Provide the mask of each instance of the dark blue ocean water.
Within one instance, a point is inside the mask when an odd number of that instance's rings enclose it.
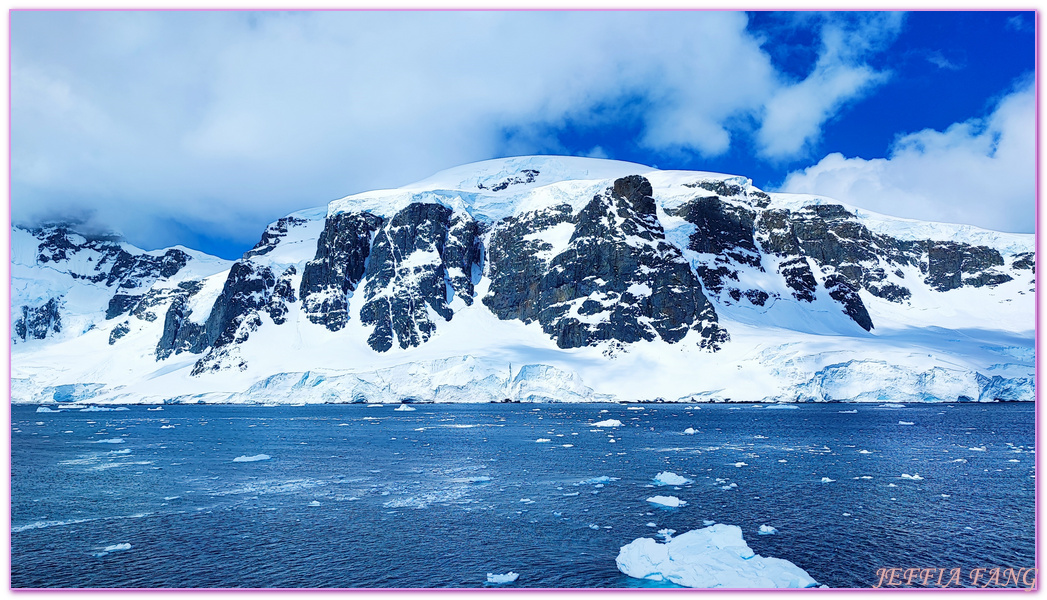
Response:
[[[666,527],[684,533],[708,520],[740,526],[756,553],[790,560],[829,587],[864,587],[876,584],[878,567],[1032,567],[1034,559],[1034,408],[1032,404],[911,405],[899,408],[826,404],[776,410],[747,405],[646,405],[642,411],[619,405],[419,405],[413,413],[360,405],[284,406],[165,406],[160,412],[138,405],[122,411],[38,413],[35,406],[12,406],[12,586],[17,587],[466,587],[485,585],[486,573],[519,572],[517,587],[623,587],[643,584],[618,573],[614,559],[622,545]],[[682,487],[650,487],[657,472],[669,470],[694,480]],[[678,509],[659,508],[644,499],[657,494],[677,496],[688,504]],[[621,428],[595,428],[593,421],[620,419]],[[756,535],[763,523],[777,528],[777,535]],[[240,463],[233,459],[263,455],[270,459]],[[618,479],[584,483],[599,476]]]

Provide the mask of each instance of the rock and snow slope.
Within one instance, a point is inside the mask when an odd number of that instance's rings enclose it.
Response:
[[[562,157],[519,157],[464,165],[400,189],[366,192],[282,218],[265,229],[258,244],[238,261],[225,261],[183,248],[145,252],[114,239],[91,238],[61,227],[12,232],[12,399],[17,402],[299,402],[700,400],[767,401],[952,401],[1032,400],[1034,369],[1034,237],[890,218],[814,196],[763,193],[746,178],[703,172],[663,171],[625,162]]]

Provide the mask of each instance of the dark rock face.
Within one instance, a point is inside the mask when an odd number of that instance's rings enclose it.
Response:
[[[859,296],[857,287],[846,278],[835,273],[826,278],[824,284],[831,298],[843,305],[845,313],[849,316],[860,326],[867,331],[871,331],[873,324],[866,308]]]
[[[368,263],[368,274],[364,289],[366,301],[359,315],[363,324],[374,327],[367,343],[378,352],[388,351],[395,343],[402,348],[417,346],[428,340],[437,329],[429,314],[430,309],[445,321],[450,321],[454,313],[449,306],[455,291],[471,295],[471,278],[468,286],[463,286],[464,273],[473,273],[474,263],[465,264],[466,257],[477,258],[479,253],[474,251],[478,230],[471,220],[467,223],[459,222],[456,231],[462,238],[450,236],[452,229],[452,210],[439,204],[413,203],[394,215],[375,235]],[[460,290],[455,289],[448,268],[451,264],[459,277]]]
[[[51,298],[42,305],[33,307],[29,306],[21,306],[21,312],[22,316],[13,323],[13,330],[16,340],[44,339],[55,333],[61,333],[60,298]]]
[[[90,268],[69,269],[71,277],[122,289],[131,289],[151,286],[158,278],[168,278],[174,275],[188,263],[189,255],[178,249],[170,249],[160,256],[145,254],[134,255],[124,250],[115,236],[85,236],[74,232],[63,226],[28,230],[41,240],[37,253],[37,261],[41,264],[66,262],[80,253],[86,254]]]
[[[289,266],[276,282],[271,295],[266,309],[271,319],[278,325],[283,324],[286,320],[286,315],[289,309],[287,305],[290,303],[295,303],[297,300],[292,282],[292,278],[297,272],[294,266]]]
[[[926,281],[936,291],[947,291],[967,285],[978,287],[1003,283],[1013,278],[993,268],[1004,265],[1003,259],[999,252],[986,246],[973,246],[952,242],[927,242],[927,252]]]
[[[289,216],[280,219],[268,226],[263,233],[260,241],[250,250],[243,255],[243,258],[247,258],[267,254],[275,248],[281,239],[285,237],[290,229],[296,227],[306,224],[309,220]]]
[[[1012,264],[1012,268],[1020,270],[1032,270],[1035,274],[1035,255],[1031,251],[1026,253],[1022,253],[1015,255],[1015,258]]]
[[[130,332],[129,321],[125,321],[118,324],[111,332],[109,338],[109,345],[113,345],[120,339]]]
[[[512,185],[524,184],[534,182],[536,178],[540,173],[537,169],[522,169],[519,175],[506,178],[490,187],[491,191],[502,191]],[[478,189],[488,189],[484,184],[480,183],[476,185]]]
[[[348,305],[347,294],[355,290],[364,273],[371,247],[371,239],[383,222],[382,218],[366,213],[342,213],[326,219],[325,227],[318,240],[315,258],[307,263],[304,269],[300,289],[304,312],[311,322],[324,325],[333,332],[343,328],[348,321]]]
[[[665,241],[663,228],[658,221],[650,183],[641,176],[619,178],[610,189],[595,197],[572,219],[568,207],[557,207],[498,224],[492,236],[490,293],[483,301],[500,318],[519,318],[527,322],[537,320],[562,348],[590,346],[603,341],[633,342],[660,338],[671,343],[680,341],[691,328],[700,332],[701,346],[716,349],[728,338],[692,271],[678,249]],[[542,232],[565,223],[574,223],[568,247],[554,256],[548,256],[553,245],[539,241]]]

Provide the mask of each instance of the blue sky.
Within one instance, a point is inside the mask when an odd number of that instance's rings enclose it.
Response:
[[[12,218],[16,224],[59,218],[80,219],[86,228],[115,229],[144,249],[180,244],[234,259],[256,242],[266,224],[285,214],[364,190],[402,185],[458,164],[508,155],[544,153],[598,156],[672,168],[744,174],[765,189],[828,195],[863,208],[910,218],[966,223],[1006,231],[1034,231],[1034,91],[1035,15],[1031,12],[801,13],[661,12],[302,12],[13,12],[12,17]]]

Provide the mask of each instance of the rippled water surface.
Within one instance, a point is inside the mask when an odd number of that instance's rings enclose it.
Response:
[[[12,406],[12,586],[17,587],[466,587],[485,585],[487,573],[519,572],[517,587],[623,587],[643,584],[618,573],[614,559],[622,545],[666,527],[682,532],[702,527],[705,520],[738,525],[756,553],[790,560],[830,587],[864,587],[876,584],[878,567],[1032,567],[1034,558],[1034,408],[1031,404],[913,405],[900,408],[832,404],[777,408],[713,405],[420,405],[412,412],[360,405],[260,407],[240,406],[134,406],[116,411],[39,413],[36,406]],[[692,478],[690,485],[651,487],[661,470]],[[645,502],[653,495],[675,495],[688,504],[671,510]],[[774,536],[755,534],[765,523],[779,530]],[[610,418],[623,422],[618,428],[591,425]]]

